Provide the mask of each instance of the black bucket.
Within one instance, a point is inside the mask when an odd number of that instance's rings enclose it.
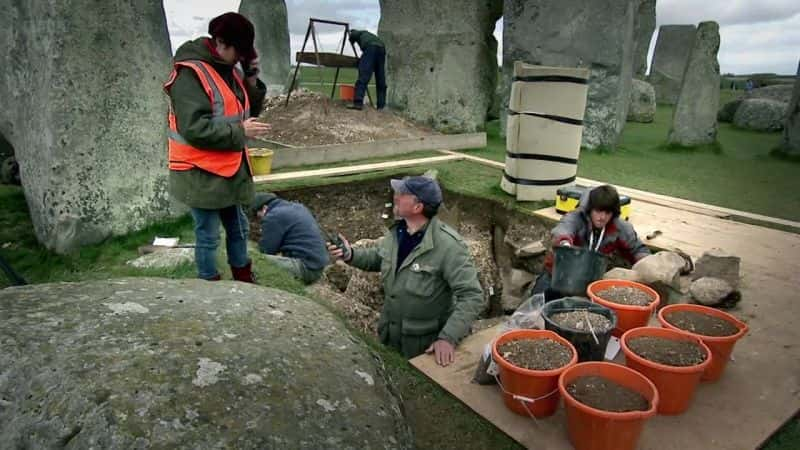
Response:
[[[586,296],[587,285],[602,278],[606,271],[607,261],[605,256],[597,252],[582,248],[567,246],[559,246],[554,249],[554,264],[552,276],[551,288],[565,296]]]
[[[617,323],[617,319],[614,311],[601,305],[591,302],[584,298],[572,297],[562,298],[545,304],[541,313],[545,322],[545,329],[553,331],[571,342],[576,349],[578,354],[579,362],[590,361],[603,361],[607,344]],[[551,320],[551,316],[558,313],[575,311],[582,310],[603,315],[611,321],[610,327],[602,333],[595,330],[594,336],[590,330],[580,330],[562,327]]]

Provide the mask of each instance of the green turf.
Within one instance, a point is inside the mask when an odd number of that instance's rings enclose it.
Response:
[[[800,166],[797,162],[770,155],[780,140],[780,133],[761,133],[738,129],[729,124],[720,124],[718,144],[692,149],[676,148],[665,145],[671,121],[672,107],[660,105],[657,111],[655,122],[649,124],[627,123],[617,149],[604,151],[581,151],[578,176],[705,203],[792,220],[800,220],[800,191],[796,187],[796,174]],[[495,121],[487,125],[488,145],[483,149],[470,150],[469,153],[498,161],[504,161],[505,139],[499,136],[499,123]]]

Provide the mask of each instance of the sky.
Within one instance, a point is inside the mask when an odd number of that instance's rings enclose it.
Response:
[[[796,73],[800,56],[800,0],[670,0],[659,0],[657,4],[657,24],[696,24],[705,20],[716,20],[720,25],[721,46],[718,57],[721,72],[739,74],[765,72],[792,75]],[[300,50],[310,17],[349,22],[352,28],[366,29],[376,33],[380,14],[378,0],[286,0],[292,53]],[[225,12],[238,10],[240,0],[163,0],[173,50],[186,40],[205,35],[210,18]],[[320,44],[323,51],[335,51],[342,40],[342,27],[320,25],[318,29]],[[498,62],[502,51],[502,18],[497,24],[494,33],[499,42]],[[656,32],[651,43],[651,55],[656,39]]]

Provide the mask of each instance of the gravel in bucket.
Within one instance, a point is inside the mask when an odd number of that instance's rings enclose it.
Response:
[[[518,339],[506,342],[498,346],[498,351],[502,357],[515,366],[531,370],[553,370],[564,366],[569,363],[573,356],[570,348],[557,341],[550,339]]]
[[[664,318],[673,325],[683,330],[702,335],[716,337],[732,336],[739,332],[739,328],[731,322],[714,316],[693,311],[674,311],[664,315]]]
[[[650,361],[666,365],[680,367],[686,367],[700,364],[706,360],[707,356],[705,350],[700,346],[694,342],[669,339],[660,337],[650,336],[642,336],[629,339],[627,342],[628,347],[636,354]]]
[[[590,312],[585,309],[558,313],[553,314],[548,318],[562,328],[590,332],[589,324],[591,324],[591,329],[598,333],[606,332],[611,326],[611,322],[608,318],[601,314]]]
[[[566,389],[575,399],[586,405],[600,410],[612,412],[645,411],[649,409],[649,402],[644,396],[637,392],[613,381],[599,376],[585,376],[577,378],[567,385]]]
[[[619,304],[641,306],[647,306],[655,300],[655,299],[646,292],[636,288],[625,286],[615,286],[596,292],[596,295],[604,300]]]

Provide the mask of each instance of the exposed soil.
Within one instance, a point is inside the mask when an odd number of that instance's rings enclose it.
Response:
[[[523,261],[515,257],[498,257],[495,231],[513,227],[519,234],[537,240],[549,234],[549,226],[543,224],[533,217],[510,211],[498,203],[444,191],[445,202],[438,215],[441,220],[456,228],[468,244],[484,294],[484,309],[480,317],[493,317],[502,314],[501,300],[503,285],[500,268],[521,265]],[[392,192],[387,178],[361,182],[295,189],[276,193],[282,198],[302,203],[315,215],[321,227],[331,234],[341,233],[355,246],[375,246],[375,240],[382,237],[394,220],[392,210]],[[367,273],[343,264],[334,264],[327,268],[322,280],[312,287],[319,297],[329,299],[335,308],[356,328],[369,332],[375,331],[378,316],[383,304],[383,294],[379,273]],[[254,217],[251,221],[250,238],[256,241],[261,237],[260,225]],[[525,263],[541,266],[542,257],[530,258]]]
[[[615,382],[599,376],[585,376],[577,378],[567,385],[566,389],[576,400],[591,407],[605,411],[614,412],[645,411],[649,409],[649,401],[639,393]]]
[[[605,300],[615,303],[627,305],[646,306],[653,302],[655,299],[646,292],[636,288],[624,286],[624,287],[617,286],[609,288],[596,292],[597,296]]]
[[[498,346],[498,351],[502,357],[515,366],[533,370],[553,370],[564,366],[569,363],[572,357],[572,351],[566,346],[561,343],[551,339],[517,339],[505,343]]]
[[[729,321],[713,316],[693,311],[675,311],[663,315],[668,322],[681,329],[694,333],[707,336],[719,337],[736,335],[739,331],[739,328]]]
[[[379,111],[367,106],[361,111],[347,109],[344,102],[332,100],[328,96],[305,90],[292,92],[288,107],[285,106],[286,95],[267,98],[258,120],[272,124],[272,130],[262,138],[296,146],[307,146],[369,141],[384,139],[407,138],[435,134],[432,130],[421,126],[385,110]]]
[[[601,333],[607,331],[611,326],[611,321],[606,317],[600,314],[591,312],[585,309],[558,313],[551,315],[549,319],[564,328],[581,331],[588,331],[593,330],[597,333]],[[591,324],[591,328],[587,325]]]
[[[694,342],[674,340],[659,337],[649,336],[643,336],[628,340],[627,344],[632,351],[638,355],[650,361],[670,366],[685,367],[697,365],[705,361],[707,357],[705,350]]]

